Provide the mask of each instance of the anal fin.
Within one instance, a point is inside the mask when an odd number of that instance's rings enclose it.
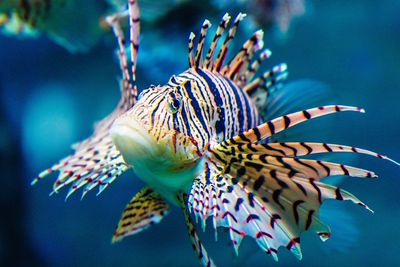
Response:
[[[147,187],[145,187],[135,195],[125,208],[122,214],[121,218],[115,231],[113,235],[112,242],[121,241],[124,237],[135,234],[144,230],[156,223],[159,223],[162,219],[169,211],[169,206],[162,197],[151,189]]]

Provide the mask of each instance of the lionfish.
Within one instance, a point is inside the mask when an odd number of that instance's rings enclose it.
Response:
[[[273,100],[272,90],[286,90],[281,86],[287,75],[286,64],[279,64],[256,78],[257,72],[262,62],[270,57],[270,50],[263,50],[263,31],[257,31],[227,63],[225,59],[238,27],[245,15],[240,12],[229,27],[230,16],[225,14],[217,28],[207,52],[204,57],[206,34],[212,23],[205,19],[195,48],[195,34],[191,33],[189,39],[189,68],[181,74],[172,76],[165,85],[152,86],[138,94],[135,72],[138,52],[140,24],[138,2],[130,0],[128,6],[130,33],[130,60],[126,50],[124,32],[119,24],[122,17],[118,14],[107,17],[107,21],[113,29],[118,41],[118,57],[122,72],[121,89],[121,99],[113,112],[97,124],[92,136],[74,146],[75,152],[40,174],[32,181],[32,185],[52,172],[60,171],[52,192],[56,193],[63,187],[71,185],[67,197],[79,189],[83,189],[83,195],[98,186],[100,193],[125,171],[133,169],[138,177],[146,183],[146,187],[134,196],[124,210],[112,238],[113,243],[139,232],[160,221],[168,214],[171,204],[182,208],[193,249],[203,266],[216,266],[198,236],[190,211],[205,226],[208,217],[212,217],[214,229],[221,227],[227,228],[236,254],[244,236],[249,236],[255,239],[260,248],[276,260],[278,248],[284,246],[299,259],[303,258],[300,248],[300,234],[305,231],[313,231],[323,240],[330,238],[330,228],[319,219],[319,207],[326,199],[349,200],[369,210],[371,209],[352,194],[338,187],[324,183],[322,179],[329,176],[341,175],[359,177],[377,177],[372,171],[326,161],[304,158],[303,156],[321,153],[347,152],[365,154],[398,163],[380,154],[367,150],[349,146],[324,143],[300,142],[274,142],[274,136],[300,123],[333,113],[348,111],[365,112],[362,108],[339,105],[320,106],[292,113],[264,122],[265,106]]]

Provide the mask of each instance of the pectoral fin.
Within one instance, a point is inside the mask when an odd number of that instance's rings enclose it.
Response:
[[[113,235],[112,241],[113,243],[122,240],[124,237],[135,234],[141,231],[146,229],[150,226],[156,223],[159,223],[164,216],[169,212],[169,206],[162,197],[151,189],[147,187],[145,187],[133,197],[124,210],[122,214],[121,218],[115,231]]]
[[[341,111],[363,111],[359,108],[342,106],[323,106],[286,115],[260,125],[208,149],[206,165],[208,171],[198,176],[194,183],[188,199],[188,206],[204,224],[208,217],[212,216],[215,228],[220,226],[228,228],[236,254],[242,240],[246,235],[254,238],[259,246],[276,260],[279,247],[283,246],[290,250],[299,260],[303,257],[300,248],[300,237],[302,233],[309,230],[317,233],[324,242],[330,237],[330,228],[319,218],[319,209],[323,202],[328,199],[349,200],[368,209],[366,205],[349,192],[335,186],[327,184],[322,181],[324,177],[340,175],[359,177],[377,177],[373,172],[345,165],[319,160],[300,158],[303,156],[320,153],[329,153],[344,152],[365,154],[391,161],[396,164],[400,164],[384,156],[368,150],[353,147],[322,143],[298,142],[274,143],[259,143],[261,141],[302,122],[318,117]]]

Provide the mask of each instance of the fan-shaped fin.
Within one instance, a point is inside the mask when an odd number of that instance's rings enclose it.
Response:
[[[113,144],[109,134],[109,130],[115,119],[132,107],[136,101],[137,91],[135,83],[135,74],[138,44],[139,40],[139,13],[137,0],[129,1],[129,10],[107,17],[107,21],[113,29],[119,45],[118,57],[122,72],[121,91],[121,98],[118,104],[112,113],[95,125],[95,130],[91,137],[73,146],[75,153],[63,159],[58,163],[39,174],[31,183],[34,184],[52,172],[59,171],[60,173],[53,187],[53,193],[57,193],[59,190],[67,185],[71,185],[67,197],[80,188],[85,187],[82,197],[89,191],[99,185],[99,193],[103,191],[107,186],[125,171],[130,168],[124,161],[119,152]],[[122,30],[120,26],[120,20],[125,17],[129,13],[131,32],[131,62],[132,68],[130,73],[128,69],[128,61],[125,49],[125,38]]]
[[[238,146],[239,150],[244,150],[244,149],[253,151],[253,153],[258,154],[266,153],[270,155],[278,156],[293,157],[315,154],[322,153],[340,152],[355,153],[364,154],[384,159],[391,160],[385,156],[369,150],[348,146],[333,144],[323,143],[301,142],[281,142],[279,143],[255,144],[239,144]]]
[[[156,223],[158,223],[168,214],[169,210],[169,206],[162,197],[151,189],[146,187],[136,194],[128,204],[124,210],[122,214],[121,218],[115,231],[113,235],[112,242],[121,241],[124,237],[135,234],[144,230]]]
[[[339,105],[330,105],[328,106],[323,106],[292,113],[275,119],[262,124],[245,132],[234,137],[233,138],[222,143],[222,145],[242,143],[254,143],[267,138],[284,130],[294,126],[300,123],[311,119],[330,114],[343,111],[355,111],[365,113],[364,109],[356,107],[347,106]]]
[[[371,151],[347,146],[319,143],[276,143],[256,144],[260,141],[297,124],[316,117],[340,111],[363,111],[358,108],[342,106],[326,106],[289,114],[275,119],[232,138],[218,145],[210,146],[206,155],[206,167],[207,173],[200,174],[196,179],[188,199],[188,204],[194,214],[204,222],[209,216],[213,217],[214,227],[221,226],[228,228],[236,253],[244,236],[251,236],[266,253],[271,254],[276,261],[278,248],[283,246],[290,250],[297,258],[301,259],[300,240],[301,233],[308,230],[314,231],[324,241],[330,237],[330,228],[319,219],[319,208],[326,199],[349,200],[371,211],[369,207],[352,194],[336,186],[325,184],[321,180],[326,177],[334,175],[342,175],[358,177],[375,177],[374,173],[369,171],[349,166],[319,160],[303,159],[297,157],[317,153],[344,152],[361,153],[392,161],[391,159]]]

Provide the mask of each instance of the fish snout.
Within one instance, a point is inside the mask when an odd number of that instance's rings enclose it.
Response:
[[[138,160],[142,160],[149,157],[157,152],[157,144],[145,128],[139,123],[135,120],[127,116],[123,116],[117,119],[116,119],[110,130],[110,135],[114,144],[120,152],[128,164],[133,164],[134,161]]]

